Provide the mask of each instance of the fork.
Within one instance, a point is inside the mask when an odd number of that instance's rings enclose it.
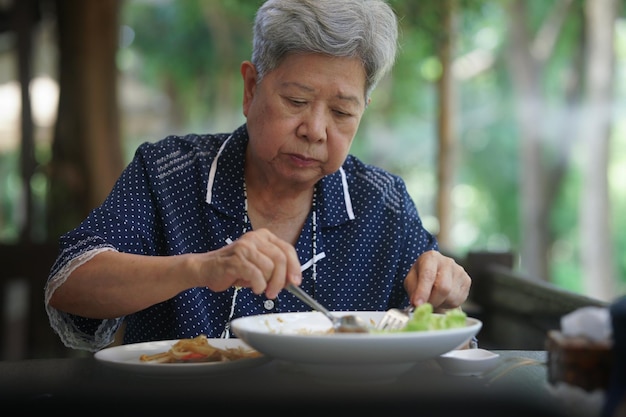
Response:
[[[408,322],[415,308],[415,307],[411,305],[403,309],[393,308],[388,310],[378,324],[376,328],[378,330],[392,331],[396,330],[400,330],[404,328]]]
[[[291,284],[286,287],[287,290],[312,308],[324,314],[333,324],[334,330],[340,333],[369,333],[368,326],[364,323],[362,319],[355,315],[347,315],[337,316],[333,314],[299,287]]]

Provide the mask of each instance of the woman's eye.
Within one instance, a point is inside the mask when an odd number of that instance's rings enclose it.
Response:
[[[306,104],[306,101],[302,100],[294,99],[288,99],[290,103],[296,106],[301,106]]]
[[[339,116],[342,117],[350,117],[351,115],[350,113],[340,110],[334,110],[334,113]]]

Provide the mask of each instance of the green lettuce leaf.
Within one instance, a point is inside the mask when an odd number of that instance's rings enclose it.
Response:
[[[434,314],[432,305],[429,303],[424,303],[416,308],[411,319],[409,321],[403,331],[414,331],[439,330],[463,327],[466,325],[467,314],[460,309],[455,309],[447,311],[445,314]]]

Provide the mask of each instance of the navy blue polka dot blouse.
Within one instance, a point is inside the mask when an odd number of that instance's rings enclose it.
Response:
[[[61,252],[51,271],[46,290],[46,307],[52,326],[67,346],[95,351],[109,345],[120,325],[125,322],[124,343],[189,338],[204,334],[210,338],[233,336],[228,331],[229,321],[237,317],[257,314],[311,310],[285,290],[274,301],[245,288],[234,288],[221,292],[214,292],[204,287],[188,289],[171,299],[125,317],[103,320],[84,318],[58,311],[48,305],[50,294],[63,283],[72,270],[103,250],[158,256],[217,250],[239,238],[244,231],[244,156],[248,138],[246,124],[230,134],[171,136],[158,142],[142,144],[106,200],[77,227],[60,238]],[[350,154],[340,170],[319,181],[317,199],[316,282],[311,277],[312,235],[312,217],[310,213],[297,242],[296,249],[304,269],[302,288],[331,310],[385,310],[393,306],[407,306],[408,298],[403,287],[403,280],[417,257],[427,250],[438,249],[436,240],[423,226],[414,203],[408,193],[402,179],[379,168],[364,163]]]

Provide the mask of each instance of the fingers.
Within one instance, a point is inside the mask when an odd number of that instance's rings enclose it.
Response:
[[[426,302],[431,302],[431,291],[435,284],[437,272],[436,266],[426,261],[426,259],[423,254],[416,262],[411,269],[407,278],[409,287],[409,294],[413,305],[418,306]]]
[[[273,265],[273,269],[267,282],[267,287],[265,291],[266,296],[271,299],[275,298],[281,290],[285,287],[287,283],[292,283],[299,286],[301,279],[301,266],[295,248],[286,242],[271,234],[271,239],[278,249],[271,258]]]
[[[471,283],[471,279],[464,269],[451,258],[447,257],[436,251],[429,251],[420,256],[411,269],[405,280],[405,285],[412,304],[419,305],[429,301],[435,309],[446,309],[458,307],[467,299]]]
[[[213,275],[219,278],[208,287],[216,291],[224,290],[231,286],[238,286],[249,287],[256,294],[265,293],[268,298],[275,298],[288,282],[299,285],[301,281],[301,272],[299,260],[294,247],[276,236],[267,229],[260,229],[246,234],[230,245],[219,250],[219,266]]]

